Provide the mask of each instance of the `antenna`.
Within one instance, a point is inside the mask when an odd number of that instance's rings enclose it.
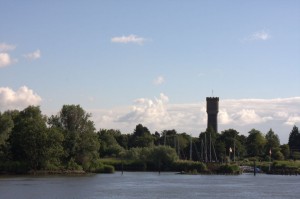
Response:
[[[214,97],[213,90],[212,88],[212,97]]]

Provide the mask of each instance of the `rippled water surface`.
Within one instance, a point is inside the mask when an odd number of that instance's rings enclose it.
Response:
[[[26,199],[69,199],[94,199],[98,198],[105,199],[155,199],[153,198],[191,199],[195,198],[200,199],[218,198],[227,199],[237,198],[242,199],[291,199],[300,198],[300,176],[288,176],[260,175],[254,176],[249,174],[245,174],[237,176],[209,175],[177,175],[173,173],[163,173],[160,175],[157,173],[129,172],[125,172],[123,176],[121,173],[84,176],[44,176],[40,177],[24,176],[13,177],[13,176],[0,177],[0,199],[15,199],[19,198]]]

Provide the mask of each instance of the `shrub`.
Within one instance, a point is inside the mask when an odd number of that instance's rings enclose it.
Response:
[[[28,163],[27,165],[25,162],[13,161],[9,161],[11,162],[5,162],[0,164],[0,172],[5,173],[22,174],[28,173],[29,169]]]
[[[67,167],[67,169],[70,170],[83,170],[82,166],[78,165],[73,158],[68,162]]]
[[[177,171],[183,171],[189,173],[199,173],[206,172],[207,170],[207,168],[205,164],[201,162],[187,161],[175,161],[172,166],[172,170]]]
[[[241,172],[240,168],[238,167],[240,166],[234,165],[222,165],[218,168],[217,173],[222,174],[240,174]]]

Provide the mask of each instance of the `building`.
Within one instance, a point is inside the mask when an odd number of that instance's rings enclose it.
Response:
[[[216,132],[218,132],[218,123],[217,116],[219,109],[219,97],[207,97],[206,100],[207,104],[206,108],[208,116],[207,123],[207,128],[211,128]]]

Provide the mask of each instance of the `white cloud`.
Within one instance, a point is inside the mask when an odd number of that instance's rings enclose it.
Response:
[[[284,123],[288,125],[293,125],[300,124],[300,116],[298,115],[295,115],[288,117],[287,121]]]
[[[0,53],[0,68],[3,67],[5,67],[13,63],[13,62],[9,54],[7,53]]]
[[[26,86],[22,86],[16,91],[12,90],[11,88],[5,87],[0,87],[0,110],[4,111],[10,109],[23,109],[30,105],[36,105],[40,104],[41,100],[42,100],[40,96],[27,87]]]
[[[271,36],[268,32],[264,30],[260,30],[260,31],[255,32],[248,36],[242,40],[243,42],[248,41],[265,41],[270,39],[271,37]]]
[[[252,34],[251,38],[254,40],[266,40],[270,39],[271,35],[270,37],[270,34],[263,30],[261,31],[259,31]]]
[[[140,123],[148,127],[153,133],[156,131],[160,132],[166,129],[175,129],[179,132],[191,133],[196,137],[201,132],[205,131],[207,123],[206,102],[204,101],[196,103],[186,104],[174,104],[170,103],[169,97],[162,93],[158,98],[151,99],[147,98],[135,99],[132,106],[120,107],[108,110],[95,110],[91,111],[97,128],[112,128],[119,129],[125,133],[132,133],[136,125]],[[245,135],[253,128],[257,129],[265,133],[271,128],[278,134],[282,143],[286,143],[291,129],[290,125],[299,124],[300,120],[299,115],[300,97],[294,97],[292,98],[268,99],[228,99],[226,100],[220,99],[219,106],[220,108],[218,116],[219,125],[218,130],[222,131],[229,128],[233,128]]]
[[[165,81],[163,76],[159,76],[153,80],[153,83],[156,85],[160,85],[164,83],[164,81]]]
[[[41,53],[39,49],[31,53],[25,54],[24,57],[30,60],[35,60],[40,58],[41,57]]]
[[[125,44],[130,43],[134,43],[142,45],[145,41],[145,38],[139,37],[135,35],[131,34],[132,35],[125,36],[115,37],[111,38],[111,42],[116,43],[123,43]]]
[[[5,52],[13,50],[17,47],[14,45],[4,43],[0,43],[0,52]]]

